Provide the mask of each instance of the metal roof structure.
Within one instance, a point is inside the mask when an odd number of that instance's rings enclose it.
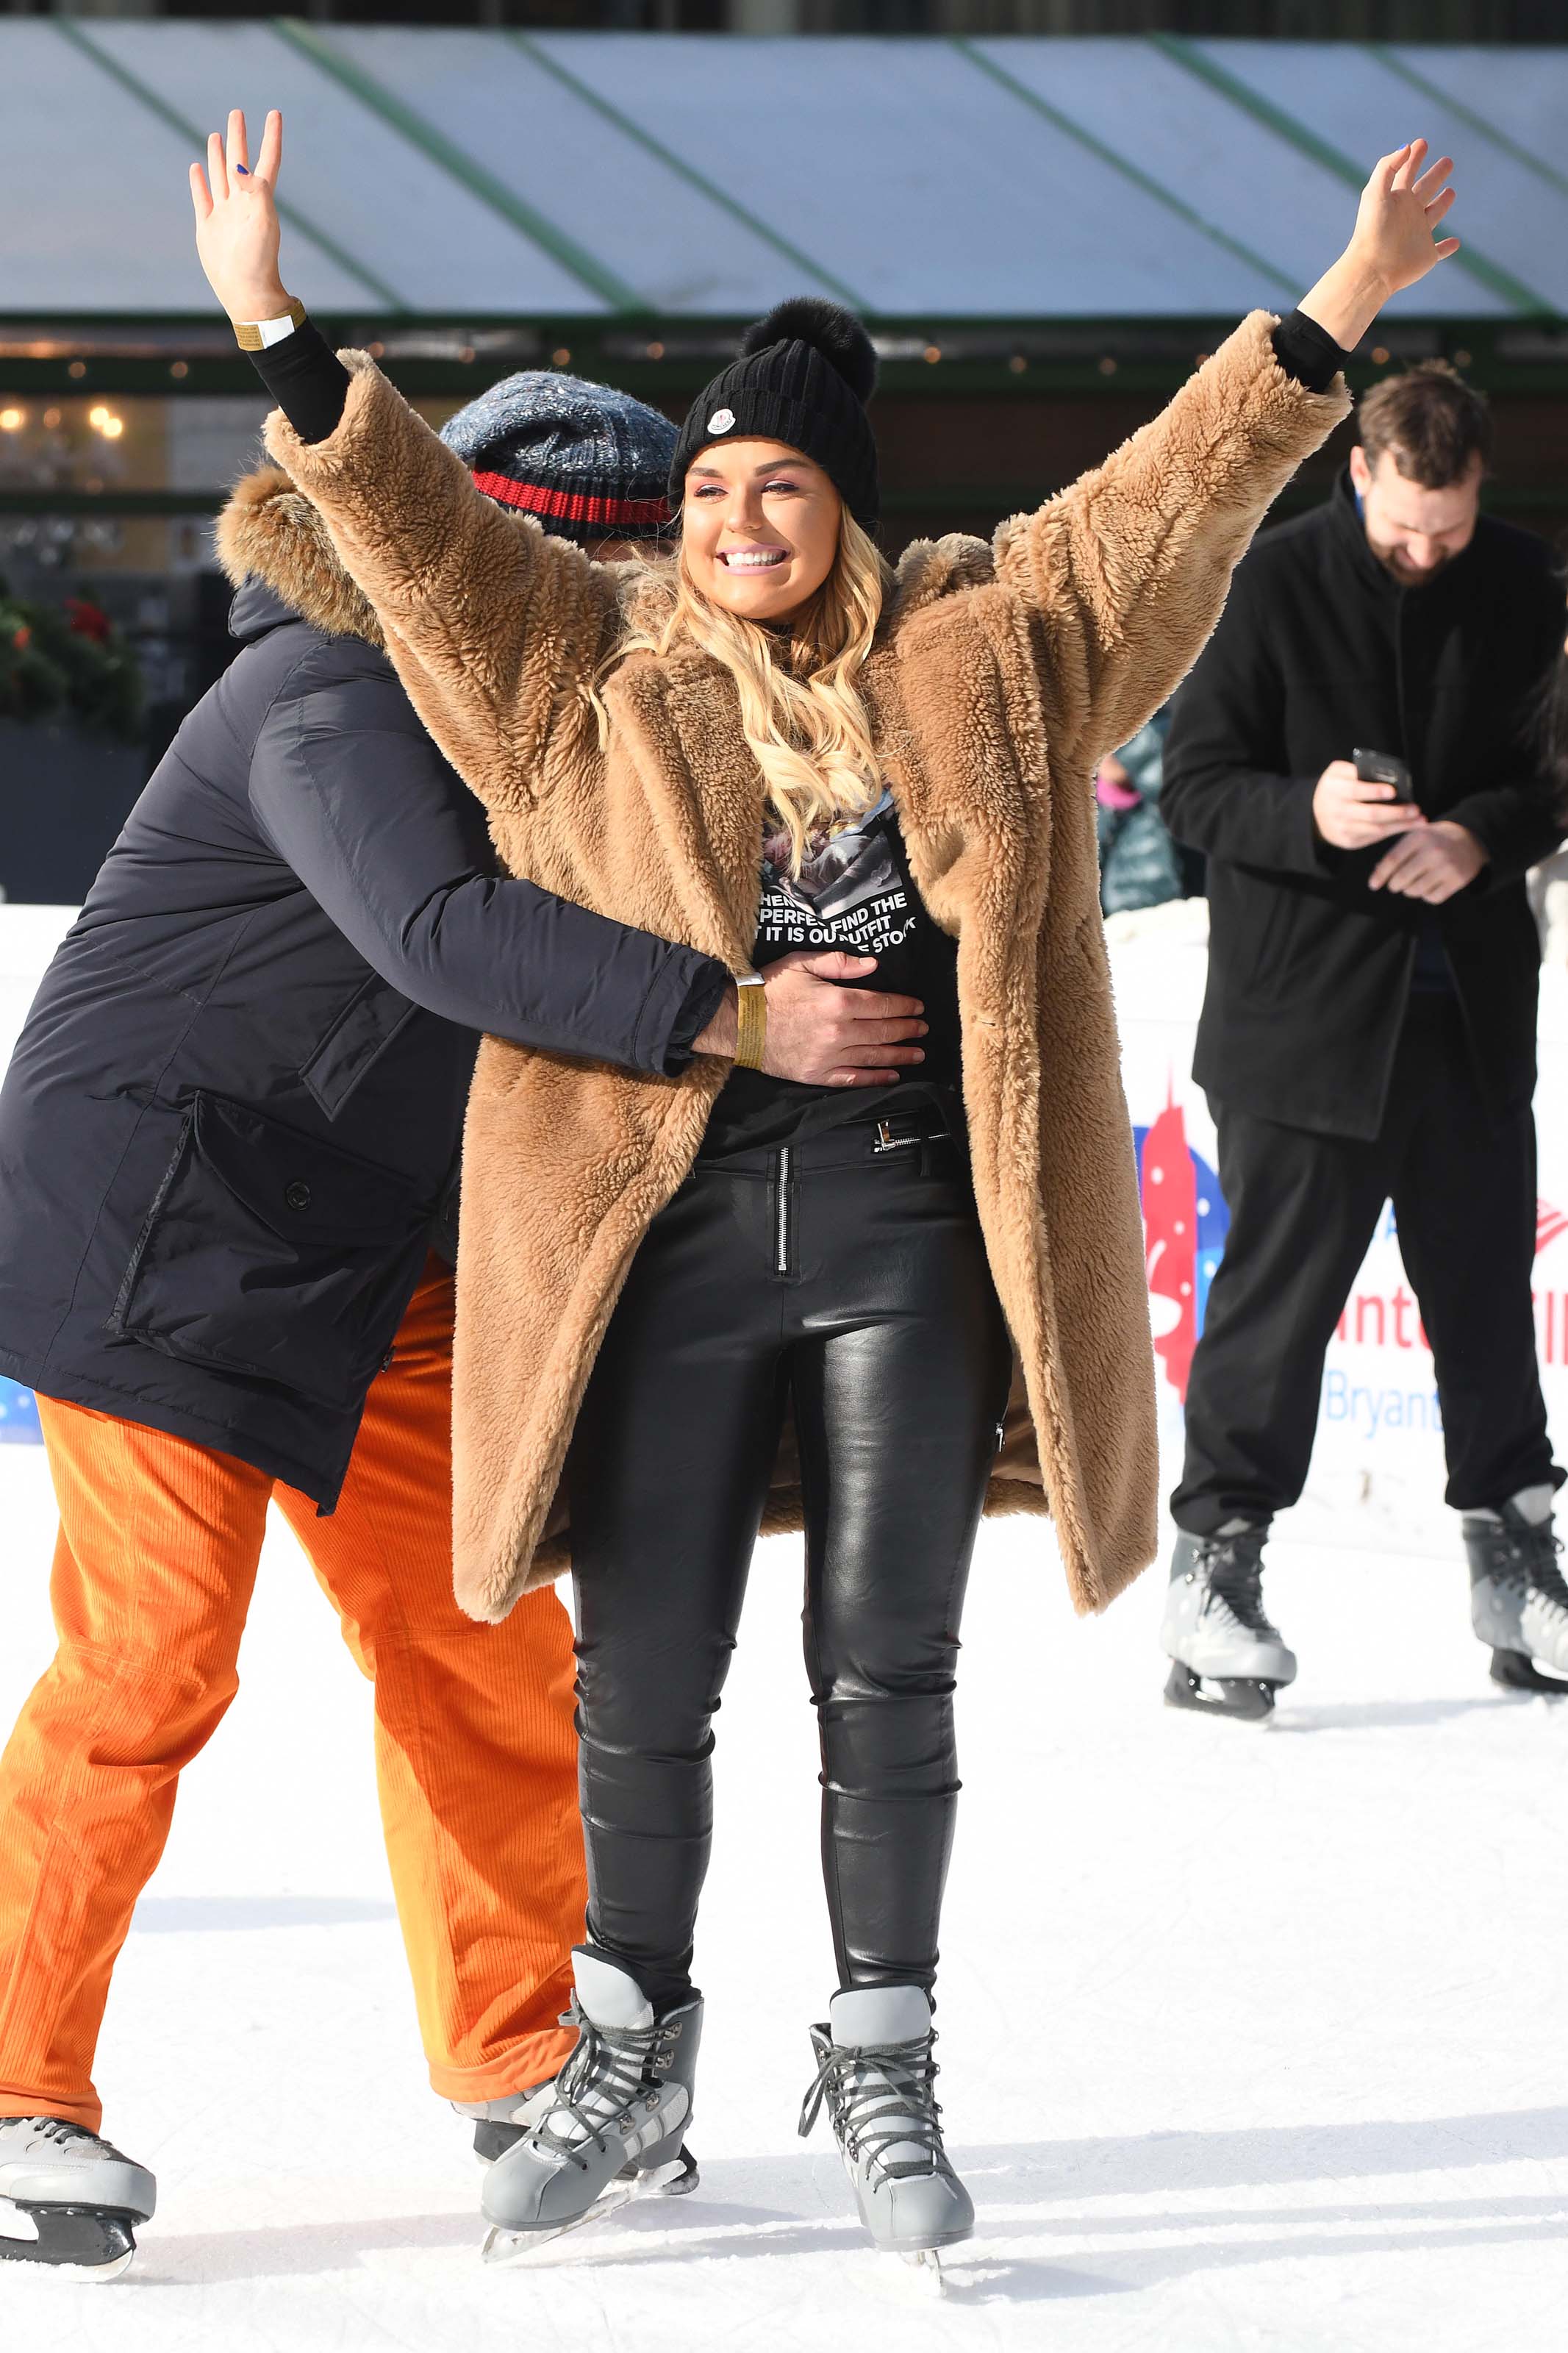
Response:
[[[193,249],[184,171],[228,105],[284,108],[289,280],[321,311],[404,317],[742,319],[788,293],[821,290],[882,320],[1205,318],[1289,302],[1337,252],[1374,155],[1418,131],[1460,160],[1462,257],[1389,307],[1390,317],[1490,321],[1568,314],[1568,179],[1560,140],[1568,114],[1568,48],[1447,48],[1177,38],[780,38],[354,27],[288,18],[246,23],[0,18],[0,207],[14,227],[0,269],[0,316],[191,318],[211,308]]]

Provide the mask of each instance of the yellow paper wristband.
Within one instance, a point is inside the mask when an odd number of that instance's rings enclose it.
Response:
[[[737,1004],[738,1039],[735,1062],[738,1067],[761,1071],[765,1058],[767,1033],[767,1010],[764,987],[761,975],[737,976]]]
[[[297,331],[305,322],[307,314],[303,301],[295,297],[290,301],[287,312],[279,314],[279,319],[255,322],[233,322],[237,342],[241,350],[254,352],[268,348],[269,340],[282,340],[276,336],[269,339],[263,332],[263,328],[278,326],[285,317],[291,322],[291,331]]]

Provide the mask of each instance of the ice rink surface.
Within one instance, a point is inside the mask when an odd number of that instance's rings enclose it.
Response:
[[[508,2272],[479,2267],[476,2169],[461,2126],[426,2090],[374,1816],[367,1696],[299,1553],[279,1528],[265,1559],[237,1704],[183,1789],[171,1845],[122,1957],[100,2059],[107,2131],[158,2173],[161,2209],[125,2281],[93,2289],[0,2269],[0,2345],[101,2353],[698,2353],[750,2347],[831,2353],[1047,2347],[1051,2353],[1232,2353],[1273,2347],[1337,2353],[1546,2353],[1568,2330],[1568,2057],[1564,2056],[1568,1704],[1498,1694],[1468,1628],[1461,1559],[1443,1564],[1277,1546],[1268,1597],[1303,1669],[1269,1732],[1191,1720],[1161,1708],[1157,1575],[1090,1625],[1070,1618],[1047,1531],[1018,1520],[986,1529],[973,1583],[960,1712],[966,1796],[946,1920],[940,2047],[950,2141],[978,2203],[981,2230],[940,2304],[863,2244],[825,2127],[802,2145],[795,2120],[811,2070],[805,2030],[832,1988],[815,1858],[814,1733],[797,1651],[797,1546],[781,1540],[761,1551],[719,1736],[719,1840],[698,1957],[710,2009],[695,2133],[703,2186],[686,2201],[651,2200]],[[52,1522],[42,1452],[0,1449],[6,1567],[0,1715],[8,1719],[50,1650],[44,1585]]]

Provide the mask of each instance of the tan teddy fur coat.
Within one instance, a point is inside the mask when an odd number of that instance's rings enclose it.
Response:
[[[904,554],[861,685],[920,891],[934,920],[957,936],[964,1087],[981,1226],[1016,1354],[1014,1395],[986,1508],[1052,1514],[1075,1605],[1100,1609],[1151,1560],[1156,1546],[1157,1451],[1141,1224],[1098,894],[1091,772],[1169,695],[1212,631],[1234,566],[1273,496],[1348,410],[1343,386],[1317,396],[1284,375],[1262,312],[1249,317],[1154,421],[1067,491],[994,536],[916,543]],[[629,655],[607,679],[608,746],[602,748],[586,687],[625,628],[628,599],[662,592],[495,507],[363,354],[346,353],[352,387],[334,434],[307,446],[274,414],[268,448],[310,503],[274,490],[307,573],[327,592],[339,559],[374,610],[381,636],[430,733],[482,802],[506,866],[553,891],[748,969],[758,903],[763,791],[726,672],[695,649]],[[464,1146],[454,1441],[456,1593],[468,1612],[494,1620],[570,1558],[558,1485],[579,1402],[635,1250],[692,1164],[728,1064],[701,1057],[679,1078],[653,1079],[487,1039],[477,1067]],[[765,1525],[801,1525],[793,1434],[785,1434]],[[268,533],[260,483],[228,554]]]

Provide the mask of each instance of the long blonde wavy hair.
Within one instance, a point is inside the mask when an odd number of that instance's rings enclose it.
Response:
[[[855,681],[870,652],[892,573],[871,539],[846,509],[842,510],[836,561],[825,582],[792,621],[788,638],[713,605],[692,582],[681,551],[647,565],[627,602],[636,606],[642,585],[654,582],[668,599],[664,611],[636,621],[600,669],[592,691],[603,745],[609,723],[600,689],[626,656],[643,649],[663,657],[684,638],[721,662],[735,682],[743,733],[763,773],[768,807],[791,836],[794,871],[800,871],[808,838],[867,814],[884,789],[868,716]]]

